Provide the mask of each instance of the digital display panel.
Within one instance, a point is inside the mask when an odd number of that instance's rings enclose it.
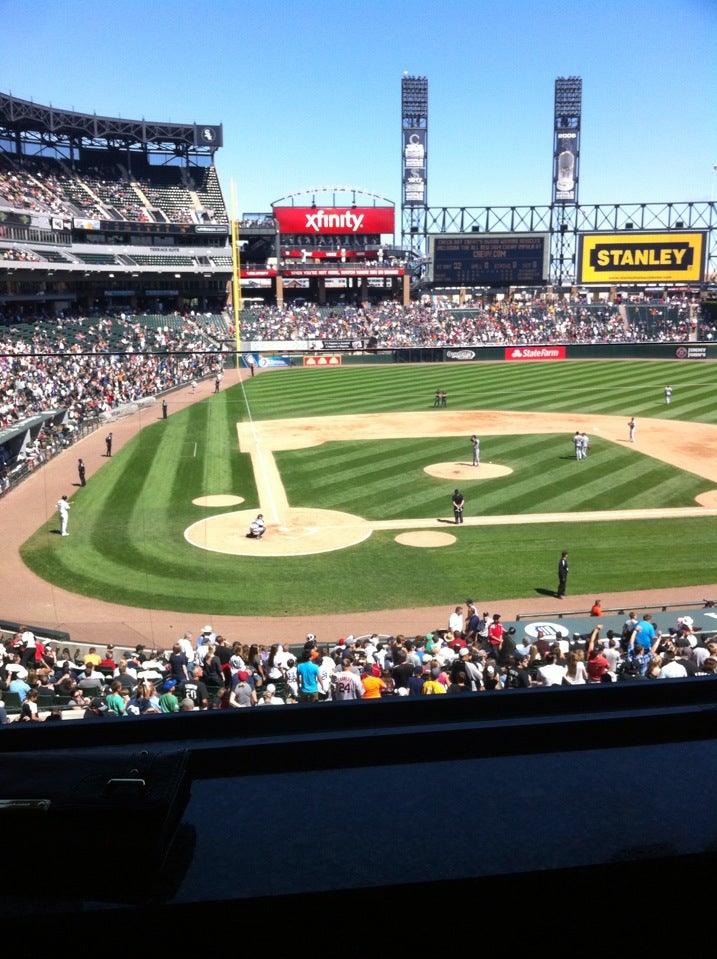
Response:
[[[549,262],[549,238],[547,233],[535,234],[440,234],[432,236],[429,243],[431,264],[428,276],[432,282],[443,285],[496,286],[541,285],[547,281]]]

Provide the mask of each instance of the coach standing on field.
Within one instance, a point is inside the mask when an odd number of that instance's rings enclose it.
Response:
[[[567,586],[567,580],[569,571],[568,560],[568,553],[564,551],[561,555],[558,566],[558,578],[559,582],[558,589],[556,594],[557,598],[562,599],[565,594]]]
[[[463,512],[465,503],[464,498],[459,489],[455,489],[452,499],[452,503],[454,515],[455,524],[463,524]]]

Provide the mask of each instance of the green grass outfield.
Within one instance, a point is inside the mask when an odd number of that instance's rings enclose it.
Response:
[[[59,538],[55,516],[21,547],[22,559],[38,575],[69,591],[132,606],[200,614],[210,608],[216,615],[306,615],[454,604],[469,594],[500,600],[555,589],[557,559],[562,548],[570,550],[572,594],[675,587],[715,581],[717,519],[709,517],[676,519],[465,527],[450,547],[412,548],[395,543],[396,531],[378,530],[359,545],[313,556],[290,557],[230,556],[195,548],[183,538],[186,527],[226,509],[193,506],[196,497],[221,494],[242,495],[241,510],[258,508],[257,492],[249,456],[238,451],[236,423],[240,421],[356,413],[424,411],[427,418],[442,416],[432,408],[435,389],[445,389],[450,409],[515,411],[518,424],[521,411],[583,413],[592,448],[587,463],[575,463],[570,430],[559,434],[486,436],[481,442],[481,459],[511,466],[513,473],[501,479],[462,482],[467,516],[695,506],[694,496],[715,487],[709,481],[641,454],[638,447],[607,442],[591,432],[591,414],[633,416],[646,417],[717,424],[717,366],[705,361],[596,361],[350,366],[341,368],[269,370],[145,428],[72,495],[72,537]],[[352,442],[350,435],[338,442],[275,454],[290,506],[339,510],[374,520],[411,519],[449,517],[453,483],[424,474],[424,464],[470,459],[469,438],[458,437]],[[673,385],[672,404],[664,404],[665,384]]]

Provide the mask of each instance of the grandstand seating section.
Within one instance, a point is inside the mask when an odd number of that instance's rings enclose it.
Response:
[[[44,157],[24,157],[21,167],[16,159],[0,153],[0,205],[8,208],[67,215],[72,217],[140,222],[199,223],[209,220],[221,224],[227,224],[229,219],[217,173],[214,168],[196,168],[188,172],[179,167],[155,168],[135,160],[143,168],[135,173],[118,164],[101,167],[94,166],[79,170],[72,169],[68,162]]]
[[[117,258],[114,254],[100,253],[75,253],[74,256],[82,262],[92,265],[113,265],[117,263]]]

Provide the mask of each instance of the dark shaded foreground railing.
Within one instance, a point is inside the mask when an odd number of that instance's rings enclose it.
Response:
[[[112,806],[101,848],[121,891],[107,896],[100,873],[88,872],[91,884],[75,886],[86,874],[52,870],[54,881],[18,891],[17,869],[0,874],[0,914],[28,916],[57,930],[63,922],[100,927],[120,910],[131,924],[220,920],[237,911],[252,918],[247,941],[262,944],[252,934],[282,916],[274,935],[285,935],[284,925],[316,911],[370,921],[373,935],[394,933],[396,913],[409,914],[402,943],[425,936],[424,904],[443,918],[466,899],[489,911],[492,922],[513,922],[515,907],[537,895],[545,903],[636,883],[664,883],[666,889],[714,868],[717,827],[711,814],[717,773],[717,741],[714,737],[717,679],[706,678],[432,697],[409,700],[303,705],[6,727],[0,731],[0,770],[12,771],[12,779],[0,777],[0,791],[25,789],[30,800],[52,769],[65,794],[84,790],[98,757],[122,770],[137,757],[186,762],[188,796],[167,854],[142,859],[141,882],[136,861],[155,827],[156,809],[144,816],[134,791],[123,801],[126,776],[112,775]],[[58,835],[70,835],[74,853],[88,826],[87,810],[68,808]],[[611,912],[611,936],[638,934],[627,921],[632,910]],[[43,829],[41,816],[25,833],[29,860]],[[512,935],[535,942],[529,908]],[[561,909],[562,927],[578,933],[585,918],[576,906],[574,929]],[[638,923],[641,943],[649,942],[650,924]],[[80,856],[102,870],[90,849]],[[459,923],[459,942],[469,930]],[[113,835],[121,846],[112,854]]]

